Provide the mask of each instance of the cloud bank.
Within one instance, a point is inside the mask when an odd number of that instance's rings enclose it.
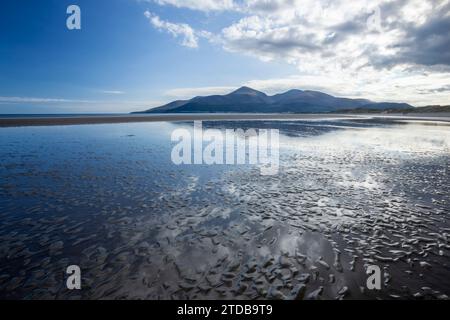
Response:
[[[450,0],[361,0],[356,2],[317,0],[204,0],[193,1],[182,0],[153,0],[159,5],[208,13],[214,11],[238,17],[217,32],[193,29],[189,24],[168,22],[149,12],[145,13],[155,28],[165,31],[175,37],[180,37],[182,46],[199,48],[199,38],[204,38],[227,51],[254,57],[263,61],[281,61],[295,66],[298,73],[292,76],[301,84],[309,80],[309,85],[324,88],[330,92],[355,96],[368,93],[368,98],[386,97],[421,104],[435,103],[450,104],[447,89],[450,83]],[[280,84],[279,78],[266,81]],[[292,82],[291,78],[283,83]]]

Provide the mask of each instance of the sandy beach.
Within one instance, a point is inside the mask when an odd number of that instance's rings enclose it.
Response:
[[[236,128],[279,129],[279,172],[275,175],[263,176],[259,167],[254,165],[178,165],[172,161],[173,142],[171,137],[174,130],[183,129],[191,132],[195,129],[190,121],[155,121],[159,119],[184,120],[188,117],[144,116],[154,122],[76,126],[36,126],[0,128],[0,205],[0,299],[146,299],[150,300],[237,299],[249,300],[282,299],[447,299],[450,295],[449,258],[449,153],[450,129],[438,121],[396,121],[350,117],[342,120],[206,121],[203,128],[222,131]],[[67,290],[64,270],[73,263],[82,269],[82,291]],[[368,265],[380,267],[380,290],[371,290],[366,286]],[[307,115],[308,119],[317,119],[317,115]],[[132,120],[142,120],[140,116],[131,116]],[[62,119],[50,119],[53,125]],[[103,119],[92,115],[91,121]],[[123,121],[120,116],[108,119]],[[188,119],[206,118],[193,115]]]
[[[117,123],[132,123],[147,122],[170,121],[217,120],[314,120],[318,119],[323,120],[331,118],[336,119],[358,119],[381,118],[387,118],[391,120],[408,120],[439,121],[450,122],[450,114],[445,113],[405,115],[397,114],[318,114],[243,114],[228,113],[224,114],[222,113],[212,114],[141,114],[119,115],[98,115],[62,116],[34,116],[27,117],[27,115],[2,117],[0,114],[0,127],[39,126],[66,125],[108,124]]]

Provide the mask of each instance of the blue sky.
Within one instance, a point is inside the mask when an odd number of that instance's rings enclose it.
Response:
[[[271,94],[294,88],[320,90],[341,96],[370,98],[374,100],[403,101],[419,105],[431,103],[450,104],[448,93],[450,89],[448,52],[436,53],[437,48],[445,49],[448,44],[448,1],[418,2],[412,11],[408,4],[394,5],[388,1],[380,1],[370,10],[363,0],[359,6],[341,4],[317,6],[320,1],[315,2],[288,0],[239,0],[95,0],[6,0],[1,3],[0,18],[0,113],[123,112],[146,109],[172,100],[215,93],[224,93],[242,85],[248,85]],[[76,3],[81,9],[81,30],[68,30],[66,26],[66,7]],[[381,10],[380,30],[374,32],[366,22],[375,16],[377,10]],[[327,18],[321,22],[316,16]]]

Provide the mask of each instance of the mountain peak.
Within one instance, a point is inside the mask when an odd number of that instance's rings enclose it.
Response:
[[[230,93],[230,95],[233,94],[233,95],[238,94],[257,95],[263,95],[265,96],[266,94],[262,92],[251,88],[246,86],[243,86],[238,89]]]
[[[304,92],[302,90],[298,89],[291,89],[287,91],[286,90],[285,94],[298,93]]]

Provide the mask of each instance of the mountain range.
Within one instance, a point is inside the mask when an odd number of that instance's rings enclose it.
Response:
[[[341,110],[359,109],[381,110],[406,110],[414,107],[405,103],[375,102],[365,99],[353,99],[336,97],[317,91],[293,89],[283,93],[270,96],[260,91],[245,86],[225,95],[198,96],[188,100],[180,100],[174,101],[165,105],[136,113],[247,113],[316,113],[337,112]]]

